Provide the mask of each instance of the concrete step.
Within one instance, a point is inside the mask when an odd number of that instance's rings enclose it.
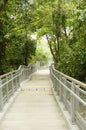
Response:
[[[48,80],[49,79],[49,75],[40,75],[34,74],[31,78],[31,80],[46,80],[47,79]]]

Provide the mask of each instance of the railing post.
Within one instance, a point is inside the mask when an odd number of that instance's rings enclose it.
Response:
[[[64,87],[64,101],[65,109],[67,109],[67,91]],[[67,79],[63,78],[64,82],[63,80],[64,84],[65,85],[67,86],[66,81],[66,80]]]
[[[24,67],[22,71],[22,77],[24,81]]]
[[[19,85],[20,88],[20,83],[21,83],[20,79],[21,75],[19,71],[18,75],[18,79]]]
[[[22,78],[22,71],[19,71],[19,81],[21,84]]]
[[[17,72],[16,77],[16,84],[17,88],[15,89],[18,89],[20,85],[20,77],[19,72]]]
[[[7,102],[9,98],[9,96],[8,87],[9,83],[7,83],[6,86],[6,90]],[[6,83],[9,79],[8,76],[6,76]]]
[[[51,72],[51,77],[53,85],[52,88],[53,86],[54,93],[56,89],[55,86],[55,79],[52,74]],[[53,71],[53,70],[52,69],[52,71]],[[56,94],[56,93],[55,92],[55,94]]]
[[[76,109],[79,113],[80,109],[80,107],[79,102],[76,98]],[[79,89],[76,89],[76,93],[79,97],[80,95],[80,93]],[[80,87],[78,84],[77,87]]]
[[[62,101],[62,86],[59,81],[60,92],[59,96],[60,94],[60,101]],[[61,74],[59,80],[62,81],[62,79]]]
[[[18,90],[18,88],[19,82],[18,77],[17,75],[16,78],[16,84]]]
[[[28,78],[28,68],[26,71],[26,78]]]
[[[2,80],[0,78],[0,109],[2,112],[4,104],[3,103],[3,96],[1,84],[2,84]]]
[[[71,95],[71,118],[72,124],[75,124],[75,99],[73,95]],[[72,81],[71,88],[71,89],[74,93],[75,91],[75,85]]]
[[[13,95],[14,93],[14,86],[13,79],[14,81],[13,76],[13,74],[11,74],[12,82],[11,80],[12,90]]]
[[[54,81],[54,89],[57,95],[57,90],[56,79],[52,80]]]
[[[56,87],[57,95],[59,95],[59,83],[58,79],[59,81],[59,76],[57,72],[57,76],[58,80],[56,80]]]
[[[15,87],[17,91],[17,77],[15,77]]]

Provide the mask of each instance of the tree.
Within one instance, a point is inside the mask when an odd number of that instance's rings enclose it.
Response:
[[[0,3],[0,12],[2,12],[2,11],[5,7],[8,1],[9,0],[1,0]]]
[[[86,31],[85,33],[86,23],[86,17],[85,12],[86,6],[85,1],[81,1],[78,5],[74,3],[76,2],[74,0],[73,4],[74,4],[76,8],[72,9],[73,10],[74,10],[70,18],[68,19],[66,19],[68,24],[66,25],[66,29],[67,27],[68,26],[70,29],[68,33],[68,45],[70,49],[69,50],[68,52],[65,46],[66,52],[63,50],[63,52],[61,54],[61,60],[57,66],[58,69],[63,72],[77,79],[85,82],[86,80],[86,71],[85,73],[86,65],[86,45],[85,41],[86,43],[85,37]],[[67,46],[67,43],[66,44]]]
[[[51,52],[52,53],[55,65],[56,68],[63,72],[80,80],[84,80],[86,75],[84,71],[85,69],[86,60],[85,56],[85,52],[86,32],[85,30],[86,26],[86,6],[86,2],[82,0],[83,1],[77,2],[76,0],[72,1],[66,1],[68,0],[63,1],[57,0],[59,1],[47,1],[45,2],[41,0],[41,5],[39,1],[37,1],[35,11],[35,19],[34,24],[38,33],[38,37],[40,38],[42,36],[46,36]],[[80,70],[80,72],[77,71]]]
[[[34,41],[30,38],[31,32],[30,28],[31,18],[32,7],[30,2],[21,0],[22,1],[19,0],[15,1],[8,1],[8,2],[5,8],[2,13],[0,20],[0,39],[1,39],[0,43],[0,47],[2,51],[0,53],[0,73],[2,74],[8,71],[13,68],[15,69],[21,64],[28,64],[29,58],[31,58],[32,55],[35,55],[36,46],[36,42]],[[27,8],[27,12],[26,10]]]
[[[73,0],[67,1],[69,0],[62,1],[64,0],[33,0],[35,1],[21,0],[11,1],[5,0],[1,0],[0,5],[0,16],[1,14],[0,21],[0,48],[2,48],[2,50],[0,53],[0,73],[3,73],[7,66],[9,68],[14,68],[18,67],[19,63],[27,65],[29,60],[35,55],[36,45],[36,41],[31,40],[31,35],[35,33],[36,33],[38,37],[37,38],[39,39],[44,36],[45,36],[48,42],[48,45],[51,51],[55,65],[56,68],[63,72],[80,80],[81,80],[85,81],[86,75],[85,71],[86,67],[86,14],[86,1],[82,0],[82,1]]]
[[[5,53],[7,41],[7,38],[5,37],[6,33],[6,29],[3,28],[7,27],[5,25],[5,21],[6,23],[5,18],[4,20],[2,16],[1,15],[0,22],[0,51],[1,49],[0,54],[0,74],[2,74],[4,70],[6,58]]]
[[[23,45],[23,49],[24,63],[26,65],[28,65],[28,61],[30,60],[32,56],[35,56],[36,46],[36,41],[32,40],[29,38],[25,41],[24,47]]]

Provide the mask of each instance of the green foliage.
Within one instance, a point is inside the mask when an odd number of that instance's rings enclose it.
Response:
[[[86,81],[86,28],[86,1],[84,0],[79,1],[75,0],[45,0],[47,1],[41,0],[35,0],[31,2],[27,0],[21,0],[11,1],[6,0],[6,2],[2,0],[0,2],[0,51],[0,74],[6,72],[10,69],[14,69],[20,65],[20,64],[24,64],[27,65],[29,61],[30,62],[37,61],[35,60],[41,61],[45,61],[40,63],[44,64],[47,62],[48,58],[47,53],[44,53],[41,49],[37,50],[36,49],[36,41],[31,40],[31,34],[37,33],[37,38],[39,39],[44,36],[47,39],[48,43],[55,65],[56,68],[65,73],[82,81]]]
[[[47,64],[48,64],[49,59],[48,54],[43,52],[44,51],[38,50],[37,49],[35,56],[32,56],[32,59],[29,61],[32,63],[36,63],[34,62],[39,61],[41,66],[43,66]]]
[[[40,63],[42,66],[47,64],[49,59],[47,53],[44,53],[40,50],[39,49],[36,53],[36,60],[39,61],[40,61]]]
[[[26,1],[22,1],[18,0],[16,1],[8,1],[7,5],[6,6],[1,14],[0,21],[0,55],[0,74],[6,73],[6,72],[11,70],[14,69],[18,68],[19,65],[22,64],[28,65],[30,58],[31,60],[32,55],[35,55],[36,45],[36,41],[32,40],[30,34],[31,36],[32,30],[30,27],[30,24],[32,19],[30,18],[32,17],[31,14],[33,12],[33,8],[27,0]]]
[[[4,24],[4,20],[1,16],[0,21],[0,51],[1,49],[0,54],[0,74],[4,73],[3,72],[4,67],[5,69],[5,59],[6,59],[5,55],[5,51],[7,40],[5,37],[6,31],[4,29],[5,25]]]
[[[61,51],[61,55],[60,60],[57,64],[56,62],[56,68],[57,68],[64,73],[73,77],[84,82],[86,82],[86,70],[85,72],[86,68],[86,30],[85,32],[86,28],[86,16],[84,12],[85,12],[86,7],[85,7],[86,5],[84,1],[80,2],[80,5],[77,6],[74,13],[71,15],[70,19],[68,19],[66,18],[67,21],[66,28],[69,27],[71,27],[67,35],[67,43],[65,42],[63,43],[66,43],[66,46],[62,46]],[[65,36],[65,38],[64,41],[66,38]]]
[[[28,65],[28,62],[32,57],[33,56],[35,55],[36,47],[36,41],[32,40],[30,38],[26,40],[24,46],[23,45],[23,49],[24,63],[26,65]]]
[[[86,48],[86,21],[86,3],[84,0],[80,1],[75,1],[77,0],[72,1],[64,0],[66,1],[61,0],[55,1],[53,1],[48,4],[49,1],[45,2],[41,1],[41,6],[39,1],[38,0],[37,5],[35,13],[35,22],[34,22],[37,29],[38,35],[38,37],[46,36],[53,58],[55,65],[56,68],[65,73],[82,81],[85,81],[86,75],[86,71],[85,73],[86,67]]]
[[[9,38],[11,39],[6,48],[6,58],[7,62],[10,66],[11,67],[16,68],[14,69],[19,68],[17,67],[21,64],[28,65],[29,60],[30,60],[32,55],[35,55],[36,45],[36,41],[35,41],[30,38],[28,38],[26,39],[25,35],[13,35]]]
[[[85,45],[82,46],[81,44],[77,43],[76,44],[74,48],[73,47],[72,53],[71,53],[67,51],[63,53],[61,57],[61,61],[56,65],[57,69],[58,69],[64,73],[73,77],[84,82],[85,80],[86,82],[86,70],[85,72],[86,68],[86,49]]]

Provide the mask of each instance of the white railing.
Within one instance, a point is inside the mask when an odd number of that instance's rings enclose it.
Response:
[[[5,105],[13,94],[15,93],[20,86],[20,83],[29,77],[29,75],[37,70],[37,67],[38,63],[34,64],[36,65],[31,65],[27,66],[21,65],[18,70],[13,71],[9,73],[5,74],[1,76],[0,77],[0,111],[2,111]]]
[[[64,74],[56,70],[53,65],[52,65],[50,69],[50,75],[53,85],[53,87],[59,97],[59,99],[64,106],[66,111],[69,113],[71,119],[71,123],[73,124],[77,124],[80,130],[86,130],[86,84],[83,83],[79,81]]]

